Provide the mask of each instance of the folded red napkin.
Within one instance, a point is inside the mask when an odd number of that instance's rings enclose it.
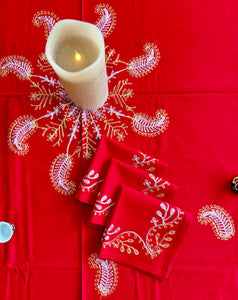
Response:
[[[78,200],[89,205],[93,205],[96,199],[99,190],[103,181],[108,168],[112,157],[122,161],[135,167],[146,171],[154,174],[158,176],[162,175],[167,166],[168,165],[156,159],[124,144],[118,142],[106,136],[102,136],[101,140],[91,164],[86,174],[82,180],[78,189],[75,196]]]
[[[192,215],[168,203],[159,200],[134,190],[127,187],[122,187],[119,194],[118,201],[109,225],[104,233],[101,247],[99,253],[100,259],[109,259],[124,265],[129,266],[146,273],[157,278],[163,279],[167,278],[182,242],[187,232],[192,219]]]
[[[89,223],[106,226],[111,210],[115,207],[115,205],[120,185],[124,185],[132,188],[141,192],[163,200],[169,202],[177,188],[177,186],[168,182],[164,179],[156,176],[152,174],[136,168],[113,158],[112,157],[111,162],[97,198],[94,205],[89,221]],[[136,206],[136,200],[135,203]]]

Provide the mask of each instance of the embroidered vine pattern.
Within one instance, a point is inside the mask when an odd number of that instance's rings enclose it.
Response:
[[[154,197],[157,198],[162,198],[164,197],[164,193],[160,191],[167,189],[165,188],[170,186],[170,183],[162,178],[156,176],[152,174],[148,175],[151,180],[147,179],[145,179],[143,183],[146,187],[140,191],[145,194],[149,194]],[[100,193],[96,201],[96,205],[94,207],[93,211],[93,215],[106,215],[110,214],[111,207],[115,205],[115,202],[110,196],[106,195],[101,196]],[[144,164],[147,160],[148,164],[149,164],[152,159],[148,156],[145,156],[143,153],[144,157]],[[136,154],[134,157],[136,161],[138,160],[138,156]]]
[[[231,238],[235,235],[235,228],[234,223],[231,216],[230,215],[225,209],[219,206],[215,205],[206,205],[206,206],[200,209],[197,217],[199,222],[206,225],[209,224],[211,225],[215,235],[219,239],[223,240],[227,240]]]
[[[83,110],[74,105],[49,64],[44,53],[40,53],[35,72],[30,61],[25,57],[18,55],[10,55],[0,59],[0,75],[4,77],[12,73],[29,84],[32,89],[30,96],[30,104],[39,116],[21,116],[10,125],[8,140],[10,149],[19,155],[26,155],[30,148],[30,136],[36,132],[40,132],[55,147],[64,147],[53,161],[50,168],[50,176],[53,186],[57,191],[66,195],[72,194],[76,189],[70,176],[75,160],[81,156],[85,159],[90,159],[96,150],[97,146],[102,134],[106,135],[119,141],[123,141],[128,134],[130,128],[139,134],[149,137],[159,135],[168,127],[168,117],[167,112],[161,109],[153,116],[138,112],[132,103],[134,92],[131,83],[127,77],[122,80],[117,79],[118,74],[124,72],[133,77],[142,77],[150,73],[157,65],[160,59],[159,47],[152,43],[145,43],[144,48],[144,55],[133,58],[128,62],[122,60],[115,50],[106,45],[106,64],[108,72],[109,96],[103,107],[95,111],[89,111]],[[116,23],[116,15],[114,10],[109,4],[98,4],[94,11],[100,16],[95,23],[105,38],[112,33]],[[46,39],[53,27],[59,19],[54,13],[46,11],[40,11],[33,16],[33,25],[44,29]]]
[[[113,207],[115,205],[115,201],[114,203],[111,198],[110,198],[106,195],[100,196],[100,194],[99,194],[94,206],[93,213],[95,215],[103,215],[107,216],[110,212],[112,206]]]
[[[151,217],[153,218],[149,221],[154,225],[149,228],[146,234],[145,239],[136,232],[128,230],[122,231],[120,227],[112,224],[106,229],[103,236],[103,240],[102,247],[113,247],[119,249],[120,252],[125,252],[130,255],[130,254],[139,255],[141,250],[152,259],[156,257],[165,249],[170,247],[171,243],[176,232],[176,230],[170,228],[179,223],[182,218],[183,213],[180,209],[176,208],[170,207],[168,203],[160,203],[160,209],[156,211],[156,217]]]
[[[116,287],[118,282],[118,271],[117,264],[111,260],[107,260],[99,259],[97,254],[92,254],[89,258],[89,263],[90,267],[97,270],[97,274],[95,278],[95,284],[97,292],[102,296],[107,296],[111,294],[112,294]]]
[[[162,178],[156,176],[152,174],[149,174],[150,180],[149,179],[145,179],[143,183],[144,186],[147,186],[141,191],[145,194],[153,194],[153,196],[157,198],[161,198],[164,197],[164,193],[162,191],[166,189],[166,187],[170,186],[170,183]],[[160,192],[158,195],[157,192]]]
[[[152,166],[150,166],[156,163],[157,159],[153,158],[150,156],[141,152],[140,151],[138,155],[134,155],[132,159],[133,162],[132,165],[133,166],[137,168],[141,166],[143,166],[147,165],[148,167],[147,172],[153,172],[155,168]]]
[[[90,191],[94,191],[98,190],[98,186],[103,180],[104,179],[100,179],[99,173],[92,169],[83,177],[81,184],[81,187],[82,191],[86,192],[85,191],[89,192]]]

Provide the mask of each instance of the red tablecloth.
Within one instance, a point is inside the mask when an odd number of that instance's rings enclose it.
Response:
[[[11,240],[6,244],[0,244],[0,298],[4,300],[49,299],[119,299],[206,300],[238,299],[237,243],[238,203],[237,195],[231,192],[230,181],[237,173],[237,132],[238,98],[237,1],[215,2],[211,0],[191,1],[111,1],[103,3],[92,0],[86,1],[10,1],[1,2],[0,94],[1,182],[0,218],[15,224],[16,230]],[[179,186],[172,204],[192,213],[194,217],[190,233],[183,244],[168,279],[161,281],[110,261],[104,262],[97,258],[96,252],[101,233],[85,225],[91,211],[74,199],[74,193],[95,152],[101,134],[108,135],[170,164],[164,177]],[[83,112],[73,106],[48,65],[43,54],[48,33],[56,21],[65,18],[79,19],[97,24],[105,36],[110,96],[103,109],[93,113]],[[111,275],[109,285],[103,286],[101,281],[106,272]],[[143,67],[135,67],[138,60]]]

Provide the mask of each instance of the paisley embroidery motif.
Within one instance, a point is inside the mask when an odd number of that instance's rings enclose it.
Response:
[[[167,113],[163,110],[161,110],[156,112],[156,117],[152,118],[145,114],[136,114],[133,119],[132,121],[133,129],[139,134],[146,136],[154,136],[158,135],[166,129],[168,125],[168,117]]]
[[[95,284],[97,292],[102,296],[107,296],[111,294],[112,294],[116,287],[118,282],[118,271],[117,264],[114,262],[110,260],[105,260],[99,259],[97,254],[92,254],[89,258],[89,264],[91,268],[97,269],[97,274],[95,280]]]
[[[168,203],[160,203],[160,209],[156,211],[156,217],[152,217],[150,222],[154,225],[148,229],[145,238],[141,237],[138,233],[129,230],[121,232],[121,228],[113,224],[110,225],[105,231],[103,235],[104,241],[103,239],[102,248],[111,247],[117,248],[121,252],[127,252],[127,254],[138,255],[144,252],[145,255],[149,255],[151,259],[153,259],[158,256],[161,252],[170,247],[171,243],[176,232],[177,231],[169,229],[182,220],[182,216],[184,213],[177,208],[170,207]]]
[[[73,162],[73,161],[72,157],[66,154],[60,154],[54,161],[51,167],[51,171],[50,174],[51,180],[56,189],[61,193],[67,195],[69,195],[75,192],[76,188],[76,186],[74,182],[68,180],[69,174],[72,168]]]
[[[144,45],[144,50],[146,53],[146,55],[135,58],[131,60],[128,64],[128,70],[131,76],[137,77],[141,77],[151,72],[155,67],[158,63],[160,59],[160,53],[158,47],[154,44],[148,43]]]
[[[206,225],[210,223],[216,236],[218,239],[227,240],[233,237],[235,233],[235,228],[234,223],[231,217],[227,211],[223,208],[219,206],[215,205],[208,205],[199,210],[198,217],[197,217],[199,222]]]
[[[47,40],[48,36],[55,24],[55,23],[59,21],[59,19],[54,13],[47,11],[40,11],[36,13],[33,18],[33,24],[38,27],[41,27],[39,26],[43,25],[45,30],[45,36]]]
[[[17,55],[11,55],[13,56],[8,56],[1,59],[0,62],[0,74],[1,76],[5,76],[10,72],[12,72],[16,74],[19,78],[23,80],[27,79],[31,76],[33,69],[31,64],[25,57]]]
[[[115,27],[116,21],[116,15],[112,7],[107,4],[100,4],[96,6],[95,11],[97,13],[101,16],[100,17],[96,23],[97,28],[100,30],[104,38],[108,36],[112,32]]]
[[[25,155],[29,150],[29,146],[26,142],[30,135],[32,135],[35,130],[37,126],[36,122],[32,116],[22,116],[15,120],[12,124],[10,128],[8,136],[8,140],[9,148],[13,151],[19,155]]]

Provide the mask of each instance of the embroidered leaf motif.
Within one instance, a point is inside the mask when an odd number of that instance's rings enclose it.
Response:
[[[132,59],[128,64],[128,70],[131,76],[136,77],[141,77],[151,72],[155,67],[158,63],[160,58],[160,53],[158,48],[155,44],[148,43],[144,45],[144,51],[146,54],[137,58]]]
[[[86,174],[82,180],[80,187],[85,191],[89,191],[93,190],[98,184],[104,180],[99,178],[99,173],[98,173],[94,170],[90,170],[88,174]]]
[[[159,134],[165,130],[167,128],[168,124],[168,117],[167,113],[163,110],[159,110],[156,114],[156,118],[152,118],[144,114],[136,114],[132,121],[133,129],[138,133],[145,136],[155,136]]]
[[[10,128],[9,135],[9,146],[11,150],[20,155],[23,155],[27,153],[29,149],[29,145],[25,143],[25,142],[29,136],[33,133],[36,127],[36,123],[34,122],[33,117],[28,116],[24,116],[19,118],[13,122]]]
[[[89,263],[92,268],[97,268],[98,270],[97,275],[95,281],[98,292],[101,296],[107,296],[113,292],[117,284],[118,279],[118,275],[117,264],[112,261],[108,260],[98,259],[97,254],[93,254],[89,259]]]
[[[96,6],[95,11],[97,13],[101,16],[100,17],[96,23],[97,28],[100,30],[104,38],[108,36],[111,33],[115,26],[116,20],[116,15],[114,11],[111,6],[103,4],[100,4]]]
[[[37,13],[36,13],[33,18],[33,24],[38,27],[39,27],[42,25],[44,26],[45,34],[46,39],[48,36],[55,24],[59,19],[54,13],[47,11],[41,11]]]
[[[204,207],[199,211],[198,215],[198,219],[201,224],[206,224],[210,223],[212,227],[214,232],[218,239],[227,240],[231,238],[235,233],[235,229],[233,221],[231,217],[228,212],[223,209],[222,207],[214,205]]]
[[[32,73],[32,67],[29,61],[25,58],[21,56],[7,56],[9,57],[4,57],[0,62],[1,76],[3,76],[7,75],[10,71],[15,73],[19,78],[24,80],[25,79],[30,77]]]
[[[67,195],[71,194],[76,191],[76,186],[74,182],[68,180],[69,173],[72,169],[73,161],[72,157],[66,154],[60,154],[54,161],[51,168],[51,180],[53,184],[56,189],[57,190],[63,194]]]

